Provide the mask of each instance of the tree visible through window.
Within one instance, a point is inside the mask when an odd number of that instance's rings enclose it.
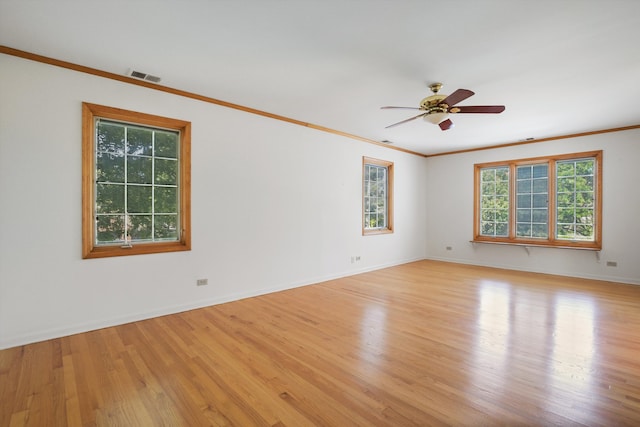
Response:
[[[474,218],[474,241],[577,247],[601,249],[601,183],[602,169],[601,165],[602,151],[544,158],[526,159],[475,165],[476,184]]]
[[[84,257],[97,257],[181,250],[188,250],[190,241],[189,218],[189,169],[189,123],[175,120],[88,104],[84,104],[83,165],[83,247]]]
[[[393,231],[393,207],[392,203],[393,179],[393,163],[375,159],[363,157],[363,234],[371,234],[388,233]]]

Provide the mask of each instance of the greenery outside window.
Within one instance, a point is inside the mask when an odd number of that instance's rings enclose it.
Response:
[[[474,218],[474,241],[594,249],[601,249],[602,201],[602,151],[595,151],[540,158],[535,158],[479,164],[475,165]]]
[[[393,163],[386,161],[365,157],[363,157],[363,235],[393,233]]]
[[[90,258],[190,250],[190,123],[178,120],[91,104],[83,103],[83,258]]]

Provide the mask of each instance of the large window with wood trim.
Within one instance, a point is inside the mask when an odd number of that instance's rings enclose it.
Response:
[[[363,235],[389,233],[393,232],[393,163],[387,161],[363,157]]]
[[[589,152],[479,164],[475,164],[474,241],[594,249],[601,249],[602,203],[602,151]]]
[[[91,258],[190,250],[190,122],[86,103],[83,103],[83,258]]]

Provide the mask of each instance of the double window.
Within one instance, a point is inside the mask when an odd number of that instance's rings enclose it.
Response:
[[[602,199],[601,195],[602,151],[480,164],[475,165],[474,241],[541,245],[595,249],[601,249],[601,227]]]
[[[393,232],[393,163],[386,161],[365,157],[363,157],[363,235],[389,233]]]
[[[83,257],[88,258],[186,250],[190,249],[190,123],[182,121],[84,103],[83,108]]]

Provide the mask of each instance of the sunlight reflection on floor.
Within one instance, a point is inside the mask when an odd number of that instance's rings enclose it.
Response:
[[[594,301],[581,294],[559,293],[550,298],[535,291],[496,281],[483,281],[479,289],[479,308],[477,314],[477,333],[473,350],[474,364],[480,368],[471,373],[472,387],[493,395],[501,395],[511,382],[524,382],[537,389],[546,389],[551,397],[543,402],[529,402],[530,405],[571,411],[579,419],[589,419],[588,404],[592,385],[595,353],[594,320],[595,312]],[[579,400],[574,406],[573,397]],[[554,331],[549,337],[548,329]]]

